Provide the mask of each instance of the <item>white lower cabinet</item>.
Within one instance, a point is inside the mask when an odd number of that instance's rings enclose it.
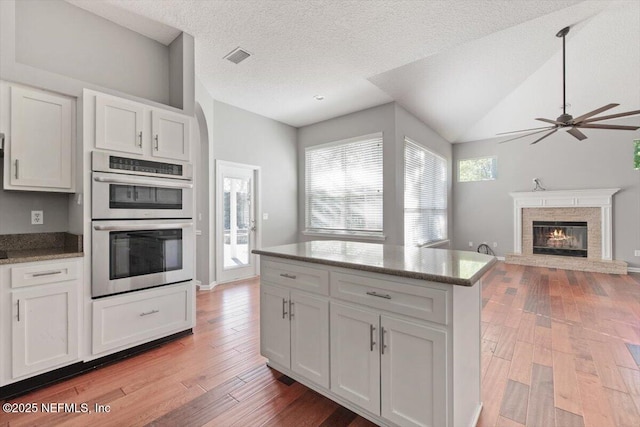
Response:
[[[36,288],[12,291],[11,295],[12,304],[15,309],[15,317],[12,323],[12,376],[16,378],[57,366],[78,358],[77,283],[71,282],[41,286]]]
[[[291,290],[285,287],[262,283],[261,288],[261,353],[273,362],[297,373],[325,388],[329,388],[329,304],[328,299],[308,293]]]
[[[82,259],[71,259],[28,263],[0,266],[0,385],[9,384],[79,361],[79,320],[82,277]]]
[[[269,359],[269,365],[300,381],[313,389],[382,426],[441,427],[473,426],[477,422],[482,405],[480,399],[480,282],[470,286],[454,286],[441,283],[334,267],[280,258],[263,256],[261,266],[261,354]]]

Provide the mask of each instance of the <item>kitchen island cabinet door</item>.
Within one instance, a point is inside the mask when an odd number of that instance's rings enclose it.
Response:
[[[12,377],[17,378],[58,366],[77,359],[78,355],[77,281],[39,286],[32,289],[16,290],[11,292],[11,298],[13,310],[12,323]]]
[[[382,416],[398,425],[405,426],[447,426],[446,332],[426,325],[401,320],[383,315],[381,319],[381,364]]]
[[[291,327],[291,369],[325,388],[329,388],[329,304],[328,299],[314,296],[300,292],[291,291],[291,305],[290,309]]]
[[[260,303],[261,308],[260,327],[260,335],[261,354],[273,362],[283,366],[289,369],[291,360],[290,353],[290,330],[289,307],[289,290],[281,287],[267,284],[261,284]]]
[[[378,314],[371,311],[343,304],[331,302],[330,310],[331,362],[331,391],[340,396],[376,415],[380,415],[380,357],[378,343],[378,332],[379,318]]]

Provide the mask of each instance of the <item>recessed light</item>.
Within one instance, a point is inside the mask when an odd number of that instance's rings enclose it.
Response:
[[[325,97],[321,95],[315,95],[314,98],[319,101],[321,101],[325,99]]]

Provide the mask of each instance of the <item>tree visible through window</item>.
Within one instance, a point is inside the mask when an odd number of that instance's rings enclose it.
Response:
[[[382,133],[348,140],[308,148],[305,153],[306,225],[307,231],[318,232],[350,234],[383,234],[383,166]]]
[[[466,159],[461,159],[458,163],[458,181],[461,182],[495,180],[497,175],[497,157],[480,157],[482,158]]]

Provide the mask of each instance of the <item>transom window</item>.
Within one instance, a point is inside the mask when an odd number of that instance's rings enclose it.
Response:
[[[382,133],[374,134],[307,148],[305,154],[305,189],[306,231],[321,233],[382,236],[383,230],[383,148]]]
[[[479,157],[481,158],[463,159],[458,160],[458,182],[465,182],[495,180],[497,176],[497,157]]]

